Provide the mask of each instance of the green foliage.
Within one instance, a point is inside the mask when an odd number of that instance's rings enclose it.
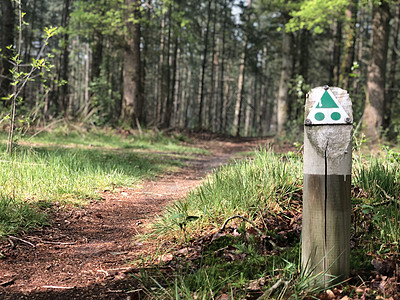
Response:
[[[23,30],[22,26],[27,26],[28,24],[23,19],[25,14],[22,10],[22,4],[20,0],[15,0],[16,4],[16,11],[18,18],[18,22],[19,26],[17,26],[18,36],[15,47],[9,46],[12,53],[11,57],[7,57],[12,62],[13,68],[9,70],[12,77],[10,83],[12,87],[12,92],[1,100],[9,101],[10,105],[10,113],[4,118],[10,122],[7,146],[7,153],[11,153],[13,149],[14,137],[14,133],[16,125],[17,111],[17,104],[22,103],[23,99],[21,96],[26,85],[33,80],[35,73],[43,74],[43,72],[49,72],[54,66],[50,64],[49,59],[48,61],[49,56],[43,58],[44,52],[50,38],[54,36],[57,32],[57,28],[52,26],[44,28],[44,39],[35,59],[34,57],[27,70],[23,68],[22,51],[22,42],[23,44],[22,36]],[[20,118],[21,123],[26,122],[29,120],[28,119]],[[43,70],[40,73],[39,70]]]
[[[348,0],[303,0],[300,5],[299,9],[291,12],[291,17],[292,17],[286,26],[286,31],[296,31],[302,29],[312,30],[313,29],[316,34],[321,34],[326,27],[330,25],[332,21],[344,16],[344,12],[348,5]]]

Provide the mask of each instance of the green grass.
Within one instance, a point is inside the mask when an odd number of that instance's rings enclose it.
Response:
[[[0,216],[0,235],[10,234],[29,229],[34,226],[47,223],[40,213],[40,209],[48,208],[55,204],[60,205],[68,204],[83,205],[90,199],[99,198],[99,191],[110,190],[120,186],[135,186],[143,180],[164,172],[178,169],[194,154],[206,154],[204,150],[182,145],[179,137],[172,136],[168,137],[161,134],[146,133],[140,136],[128,136],[124,137],[111,131],[107,132],[98,130],[93,132],[77,131],[64,132],[59,129],[52,132],[44,132],[31,138],[27,136],[20,138],[12,156],[5,153],[6,133],[0,134],[0,195],[6,212]],[[25,222],[11,222],[7,215],[12,215],[14,211],[21,211],[21,215],[17,219],[26,218]]]
[[[171,206],[167,208],[167,212],[154,225],[154,234],[163,236],[175,233],[179,235],[183,223],[187,230],[203,230],[210,226],[214,228],[222,225],[223,221],[227,218],[237,214],[256,220],[267,214],[274,214],[286,209],[290,206],[290,200],[295,193],[301,190],[302,180],[302,168],[301,161],[297,155],[292,154],[286,155],[276,154],[268,150],[262,150],[254,153],[253,159],[237,161],[233,164],[222,167],[207,178],[203,185],[192,192],[184,199],[176,202]],[[195,223],[190,221],[196,219]]]
[[[252,158],[235,162],[214,172],[204,183],[185,198],[171,205],[152,227],[152,236],[161,239],[165,244],[168,240],[179,241],[184,245],[196,247],[196,240],[218,230],[226,219],[235,215],[241,215],[256,223],[266,236],[276,242],[282,229],[273,220],[283,216],[289,211],[297,209],[293,204],[301,198],[302,180],[302,156],[294,153],[279,155],[267,150],[262,149],[253,154]],[[308,295],[317,295],[319,290],[311,289],[309,283],[319,279],[301,272],[299,264],[300,246],[299,237],[289,237],[285,242],[287,247],[273,247],[267,251],[261,243],[259,235],[251,231],[252,225],[247,222],[236,221],[240,235],[235,237],[231,235],[212,241],[206,239],[202,244],[201,255],[199,259],[176,258],[176,268],[166,284],[151,284],[147,286],[153,296],[168,299],[207,299],[216,298],[223,294],[233,299],[243,299],[249,293],[248,289],[250,282],[262,278],[266,279],[263,289],[267,290],[281,278],[284,283],[270,295],[274,299],[302,299]],[[383,259],[399,254],[400,204],[400,153],[386,149],[376,158],[361,156],[355,151],[353,165],[353,239],[357,245],[351,252],[351,268],[364,280],[368,280],[372,268],[371,259],[378,257]],[[230,261],[215,255],[222,250],[237,256],[241,253],[246,255]],[[384,293],[376,290],[376,295]]]
[[[355,232],[355,234],[365,233],[366,230],[368,235],[363,234],[364,237],[368,237],[377,243],[369,243],[368,249],[372,252],[380,252],[387,253],[393,251],[399,251],[400,239],[400,153],[385,148],[380,157],[374,157],[364,158],[364,163],[356,165],[353,178],[353,183],[357,188],[358,194],[355,195],[354,203],[356,208],[360,214],[358,229],[362,232]],[[365,228],[365,221],[371,227]]]

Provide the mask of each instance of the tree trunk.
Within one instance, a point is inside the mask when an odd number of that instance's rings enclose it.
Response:
[[[208,110],[208,129],[215,133],[215,124],[216,98],[215,92],[218,85],[218,80],[215,80],[217,71],[217,67],[218,61],[216,45],[217,45],[216,40],[216,35],[217,9],[217,4],[218,3],[214,2],[213,24],[212,39],[212,59],[210,79],[210,90]]]
[[[166,70],[166,91],[165,112],[163,124],[163,128],[169,128],[171,125],[172,116],[173,108],[173,102],[175,90],[174,89],[176,70],[176,58],[178,46],[178,35],[176,35],[174,43],[175,46],[173,55],[171,58],[171,49],[172,39],[171,37],[173,29],[172,24],[172,10],[173,8],[171,4],[169,5],[168,22],[169,20],[168,32],[167,57],[167,62],[168,66]],[[172,78],[170,77],[172,72]]]
[[[282,29],[282,62],[280,79],[279,86],[277,104],[277,131],[278,135],[285,135],[285,126],[288,120],[289,114],[288,115],[289,105],[289,84],[292,74],[292,53],[291,55],[292,40],[291,35],[284,30],[286,29]]]
[[[240,132],[240,127],[242,110],[243,104],[244,84],[245,68],[247,51],[247,47],[248,39],[246,35],[244,42],[243,43],[243,51],[241,56],[241,60],[239,69],[238,86],[238,90],[236,99],[234,115],[233,128],[234,132],[232,133],[236,136],[239,136]]]
[[[346,39],[343,60],[341,66],[340,76],[339,81],[343,89],[348,90],[350,81],[350,74],[352,71],[353,63],[354,61],[355,51],[356,33],[355,35],[357,20],[358,4],[358,0],[352,0],[349,5],[346,11],[346,20],[345,27]]]
[[[225,103],[224,98],[224,92],[225,70],[225,62],[226,36],[227,14],[228,11],[227,6],[227,0],[226,0],[223,7],[224,13],[222,31],[222,43],[221,56],[220,71],[219,98],[219,118],[218,118],[220,123],[219,125],[219,129],[221,133],[225,133],[226,132],[226,128],[224,120],[225,120],[224,115],[224,111],[226,111],[225,106],[224,108]]]
[[[161,18],[161,24],[160,49],[160,53],[158,70],[159,74],[158,81],[158,94],[156,110],[157,110],[156,117],[157,115],[156,125],[158,125],[162,123],[163,110],[164,92],[165,94],[164,81],[164,76],[165,78],[164,71],[164,62],[165,40],[165,17],[164,13],[162,13]]]
[[[172,69],[171,62],[171,46],[172,40],[171,42],[172,28],[172,4],[170,4],[168,10],[168,29],[166,53],[166,59],[165,64],[166,62],[165,71],[164,81],[165,87],[165,99],[163,100],[163,104],[165,109],[163,110],[164,114],[162,118],[162,128],[168,128],[170,123],[172,108],[173,102],[172,104],[171,89],[171,67]]]
[[[2,15],[1,20],[1,29],[2,31],[0,35],[0,47],[2,51],[0,58],[0,99],[7,96],[12,93],[12,86],[10,85],[12,76],[9,70],[12,69],[12,65],[9,60],[12,56],[12,49],[8,49],[7,47],[14,44],[14,26],[15,18],[13,5],[11,0],[5,0],[0,2]],[[8,106],[10,101],[2,101],[4,106]]]
[[[331,86],[337,86],[339,82],[339,75],[340,55],[341,51],[342,29],[342,25],[341,21],[337,21],[336,23],[332,25],[332,33],[333,37],[330,43],[330,51],[328,52],[332,53],[332,56],[330,60],[329,76],[328,83]]]
[[[138,116],[137,109],[141,102],[141,90],[142,92],[141,84],[142,82],[140,76],[141,65],[140,54],[140,22],[139,24],[141,1],[139,0],[125,0],[127,7],[127,12],[126,16],[127,20],[126,26],[127,30],[127,34],[125,37],[124,54],[123,77],[123,95],[121,111],[121,119],[122,123],[131,127],[135,127]],[[134,20],[129,20],[133,14]]]
[[[397,92],[396,85],[396,80],[397,58],[398,40],[400,20],[400,7],[396,6],[395,20],[393,27],[393,41],[390,65],[389,77],[388,80],[389,84],[389,88],[385,102],[384,109],[385,113],[384,117],[383,126],[384,129],[389,129],[391,122],[392,108],[393,102],[396,97]]]
[[[382,2],[381,5],[375,5],[373,11],[372,30],[371,57],[368,69],[367,88],[367,95],[366,104],[364,112],[363,121],[366,136],[369,138],[371,143],[377,142],[381,136],[381,128],[383,124],[385,87],[385,78],[387,57],[389,30],[390,15],[389,10],[389,6],[386,2]]]
[[[60,112],[65,118],[68,114],[68,95],[69,61],[69,34],[67,30],[66,30],[63,36],[63,41],[64,43],[62,51],[62,59],[60,67],[61,69],[60,73],[59,82],[63,83],[59,90],[59,106]],[[70,7],[70,0],[65,0],[64,3],[62,25],[65,29],[69,24],[70,12],[69,5]]]
[[[211,6],[212,0],[209,0],[208,3],[207,16],[206,27],[206,31],[204,35],[204,44],[202,61],[201,72],[200,90],[199,99],[199,115],[198,124],[197,126],[199,129],[203,127],[204,119],[204,110],[205,78],[205,73],[207,65],[208,43],[208,36],[210,24],[211,14]]]
[[[243,108],[244,86],[245,69],[247,56],[248,36],[246,31],[244,31],[243,51],[241,56],[241,60],[239,69],[238,86],[238,90],[236,99],[234,116],[233,125],[233,129],[235,137],[240,135],[240,128],[242,112]],[[247,0],[247,9],[251,8],[251,0]],[[249,20],[248,12],[245,18],[247,23]]]

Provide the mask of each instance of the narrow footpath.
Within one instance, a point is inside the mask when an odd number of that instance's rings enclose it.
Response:
[[[70,210],[55,210],[52,220],[52,226],[46,227],[17,238],[11,238],[0,242],[0,299],[139,299],[133,274],[142,260],[153,255],[156,249],[151,243],[133,241],[136,235],[145,233],[146,227],[156,216],[161,214],[166,205],[177,199],[184,197],[189,191],[199,185],[206,175],[219,166],[232,160],[237,153],[254,149],[260,145],[264,146],[269,142],[265,139],[250,139],[243,141],[204,141],[198,141],[198,145],[209,150],[212,154],[199,156],[187,162],[187,166],[178,172],[164,175],[152,180],[145,181],[137,188],[119,188],[115,191],[102,192],[102,201],[94,201],[87,206]]]

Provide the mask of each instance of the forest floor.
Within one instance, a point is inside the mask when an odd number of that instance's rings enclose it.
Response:
[[[204,148],[210,151],[211,155],[199,155],[186,163],[186,167],[177,172],[161,175],[154,179],[145,181],[137,188],[127,188],[121,187],[113,191],[106,191],[101,194],[102,200],[92,202],[86,206],[53,209],[51,213],[51,225],[18,237],[12,237],[0,242],[0,299],[137,299],[141,297],[134,274],[138,272],[141,261],[154,254],[157,250],[155,245],[148,241],[142,242],[135,240],[135,236],[145,233],[147,226],[157,215],[161,214],[166,205],[177,199],[184,197],[189,191],[199,185],[208,173],[217,167],[228,162],[241,152],[248,151],[267,144],[272,141],[265,139],[227,140],[203,139],[196,140],[195,146]]]

